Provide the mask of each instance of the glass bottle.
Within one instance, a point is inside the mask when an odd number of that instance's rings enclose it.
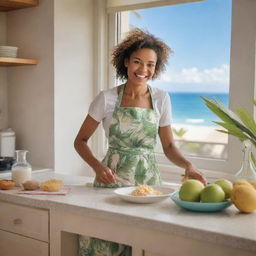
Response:
[[[16,150],[16,159],[13,165],[12,166],[12,180],[16,181],[15,182],[15,186],[20,186],[26,181],[31,179],[31,173],[32,169],[30,164],[28,163],[26,159],[26,155],[28,151],[24,150]]]
[[[253,166],[251,160],[251,154],[252,146],[250,141],[249,140],[245,140],[243,143],[243,149],[242,147],[243,156],[241,169],[237,172],[235,176],[235,180],[243,180],[252,181],[256,181],[256,171]]]

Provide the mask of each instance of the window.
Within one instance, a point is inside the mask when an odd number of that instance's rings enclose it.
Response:
[[[194,117],[191,113],[180,118],[177,114],[180,106],[176,105],[182,102],[180,99],[185,90],[175,91],[178,86],[173,86],[185,81],[192,77],[200,79],[207,82],[211,78],[217,82],[220,90],[210,91],[220,98],[220,93],[226,94],[222,100],[233,109],[239,106],[244,106],[251,110],[253,109],[252,99],[255,94],[255,72],[254,68],[255,62],[255,33],[254,26],[256,22],[256,18],[254,14],[256,10],[256,3],[251,1],[227,0],[190,1],[188,0],[182,2],[196,2],[177,5],[172,5],[158,8],[174,1],[144,1],[136,0],[138,1],[127,1],[125,5],[115,6],[115,1],[107,1],[107,6],[109,25],[109,33],[118,32],[115,38],[116,40],[122,31],[127,30],[127,24],[121,22],[129,17],[132,25],[139,26],[139,22],[143,23],[147,19],[144,13],[149,12],[162,8],[166,10],[188,8],[191,12],[200,5],[205,7],[206,11],[210,4],[216,4],[216,6],[225,5],[222,15],[225,20],[224,26],[217,27],[217,31],[213,31],[201,20],[204,25],[201,30],[205,29],[205,36],[200,35],[199,39],[203,40],[199,54],[192,48],[195,55],[194,65],[188,65],[186,58],[181,55],[186,53],[183,47],[197,45],[201,41],[197,41],[193,35],[181,45],[176,42],[174,36],[168,44],[172,47],[175,52],[175,57],[172,56],[170,64],[172,69],[169,74],[173,76],[166,76],[164,80],[172,82],[171,91],[171,95],[176,93],[175,97],[172,96],[173,112],[173,120],[191,125],[195,128],[204,124],[208,125],[210,112],[201,118]],[[186,140],[191,140],[188,145],[182,141],[182,136],[176,140],[186,148],[187,146],[190,151],[185,153],[189,155],[188,157],[200,168],[222,171],[233,173],[239,169],[241,154],[241,145],[236,139],[231,137],[222,139],[220,143],[213,141],[215,147],[214,152],[224,152],[219,148],[225,144],[225,149],[224,154],[212,155],[213,147],[210,142],[192,141],[199,138],[192,137],[188,138],[189,133],[187,132],[183,135]],[[216,48],[218,49],[212,57],[206,61],[209,66],[203,66],[198,60],[207,54],[206,39],[212,35],[212,44],[219,45],[221,41],[225,38],[225,49],[224,54],[222,48]],[[180,28],[172,31],[177,38],[181,37],[190,36],[180,32]],[[208,154],[202,154],[196,150],[201,144],[206,145],[203,152],[208,152],[207,147],[211,152]],[[112,68],[109,73],[109,87],[115,84]],[[158,156],[158,161],[163,164],[169,163],[161,153]],[[162,15],[158,15],[156,19],[151,20],[148,24],[154,25],[158,20],[162,19]],[[198,92],[198,88],[202,89],[199,82],[193,86],[193,93]],[[170,15],[168,24],[164,33],[166,33],[172,28]],[[113,47],[114,38],[109,38],[109,50]],[[179,15],[180,22],[189,18],[184,15]],[[192,21],[187,23],[187,27],[196,26]],[[181,126],[176,126],[177,132],[182,134]],[[141,20],[136,17],[137,13],[141,14]],[[160,86],[157,81],[153,86]],[[195,15],[196,20],[201,15]],[[175,62],[179,57],[181,62]],[[149,30],[154,34],[156,34],[152,29]],[[160,38],[165,39],[163,36],[159,35]],[[231,4],[232,6],[232,16],[231,13]],[[153,8],[145,9],[149,7]]]
[[[230,39],[231,37],[231,0],[210,0],[205,2],[199,2],[179,5],[160,7],[121,12],[121,32],[121,39],[127,31],[135,27],[144,29],[155,35],[163,40],[174,49],[174,54],[171,55],[169,66],[161,78],[151,83],[152,85],[167,91],[171,98],[172,106],[173,122],[172,126],[177,145],[185,155],[215,158],[223,159],[227,159],[227,150],[228,136],[215,130],[219,127],[212,121],[219,121],[216,117],[205,105],[203,101],[200,97],[217,97],[228,106],[229,94]],[[156,152],[161,154],[163,150],[159,142]]]

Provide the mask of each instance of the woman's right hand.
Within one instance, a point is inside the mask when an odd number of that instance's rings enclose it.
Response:
[[[116,183],[116,181],[114,173],[111,169],[103,165],[100,165],[96,170],[95,168],[96,177],[96,181],[100,183],[107,184],[105,185]]]

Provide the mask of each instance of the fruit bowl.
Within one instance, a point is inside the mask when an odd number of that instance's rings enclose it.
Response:
[[[180,200],[178,191],[172,193],[171,198],[175,203],[177,205],[187,210],[201,212],[214,212],[221,211],[233,204],[232,203],[230,200],[227,200],[223,202],[215,203],[210,203],[194,202],[184,201]]]

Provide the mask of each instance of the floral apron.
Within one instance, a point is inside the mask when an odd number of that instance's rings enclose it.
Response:
[[[125,89],[125,85],[123,85],[118,96],[117,102],[114,110],[112,119],[109,130],[109,148],[105,157],[101,162],[114,171],[115,173],[117,183],[108,185],[102,184],[95,181],[94,184],[95,187],[105,187],[110,188],[126,186],[134,186],[142,184],[153,185],[159,185],[161,182],[159,171],[155,161],[154,148],[156,144],[158,130],[156,110],[152,96],[151,86],[148,86],[151,96],[153,109],[149,109],[136,107],[120,107],[122,100],[123,93]],[[80,236],[79,243],[80,247],[79,252],[79,256],[131,256],[131,247],[125,245],[90,237]]]

